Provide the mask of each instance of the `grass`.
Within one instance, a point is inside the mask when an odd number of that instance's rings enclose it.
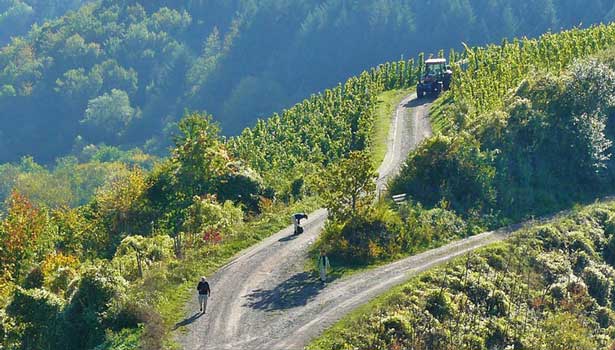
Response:
[[[434,134],[444,134],[446,130],[450,128],[450,121],[446,114],[446,107],[453,102],[450,94],[446,93],[434,101],[430,108],[430,115],[429,115],[433,130]]]
[[[403,98],[412,93],[416,89],[412,88],[410,89],[401,89],[386,91],[378,96],[378,102],[376,108],[376,116],[374,124],[373,145],[371,148],[373,163],[376,169],[382,162],[386,154],[391,120],[397,106],[403,99]]]
[[[131,350],[139,348],[140,338],[142,331],[142,327],[137,329],[126,329],[119,332],[112,334],[108,334],[106,342],[96,347],[94,350]]]

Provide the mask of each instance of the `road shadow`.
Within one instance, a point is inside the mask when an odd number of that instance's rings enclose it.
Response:
[[[271,290],[264,290],[260,289],[254,290],[250,294],[246,296],[247,302],[244,306],[259,310],[272,311],[289,309],[306,305],[311,300],[319,294],[325,286],[318,278],[311,273],[306,272],[296,274]]]
[[[189,317],[179,322],[174,326],[173,330],[176,330],[181,327],[186,326],[191,324],[200,318],[204,314],[201,312],[196,312],[196,313]]]
[[[415,98],[411,100],[404,105],[405,108],[413,108],[433,103],[434,102],[436,98],[431,96],[425,96],[425,97],[418,99],[420,98]]]
[[[294,240],[299,237],[299,235],[291,234],[291,235],[284,237],[278,240],[278,242],[286,242]]]

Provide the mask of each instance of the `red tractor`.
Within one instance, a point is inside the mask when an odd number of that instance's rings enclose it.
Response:
[[[435,59],[429,59],[425,61],[424,72],[417,85],[417,97],[420,98],[428,94],[437,96],[443,91],[449,90],[452,76],[452,71],[450,67],[446,62],[446,59],[442,58],[437,58]]]

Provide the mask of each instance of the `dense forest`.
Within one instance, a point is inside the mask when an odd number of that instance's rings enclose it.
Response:
[[[606,21],[613,18],[615,9],[609,0],[569,0],[521,2],[511,1],[378,1],[362,2],[342,0],[316,1],[259,1],[249,0],[196,2],[107,0],[92,2],[62,17],[43,22],[43,18],[52,18],[75,6],[79,2],[19,1],[4,0],[0,4],[0,22],[3,37],[20,34],[19,26],[10,23],[40,22],[22,37],[16,37],[0,51],[0,162],[16,161],[25,155],[33,155],[37,161],[48,164],[58,157],[92,144],[143,146],[148,153],[165,153],[183,109],[209,111],[221,124],[224,135],[236,134],[256,120],[306,97],[312,92],[327,87],[380,62],[415,56],[418,51],[434,52],[441,47],[461,47],[462,41],[474,46],[499,41],[504,37],[533,36],[551,30]]]
[[[0,45],[5,45],[14,37],[27,34],[33,24],[41,24],[46,20],[57,18],[72,10],[78,9],[82,5],[89,1],[83,0],[0,0]]]

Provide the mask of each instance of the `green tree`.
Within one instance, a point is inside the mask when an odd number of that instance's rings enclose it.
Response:
[[[218,125],[212,122],[212,116],[195,113],[190,113],[179,122],[179,133],[175,138],[175,147],[172,153],[172,161],[176,169],[178,188],[185,202],[191,201],[195,195],[214,194],[217,186],[217,179],[227,172],[227,165],[230,159],[220,139]]]
[[[377,175],[373,167],[369,153],[367,152],[354,151],[349,154],[348,158],[340,160],[340,161],[324,171],[319,181],[319,192],[323,199],[326,207],[334,220],[345,221],[353,217],[365,214],[369,209],[374,200],[376,187],[375,182]]]
[[[130,104],[130,100],[128,95],[125,91],[114,89],[110,92],[89,101],[85,113],[85,117],[81,123],[102,131],[111,136],[117,137],[122,136],[135,117],[135,109]]]

